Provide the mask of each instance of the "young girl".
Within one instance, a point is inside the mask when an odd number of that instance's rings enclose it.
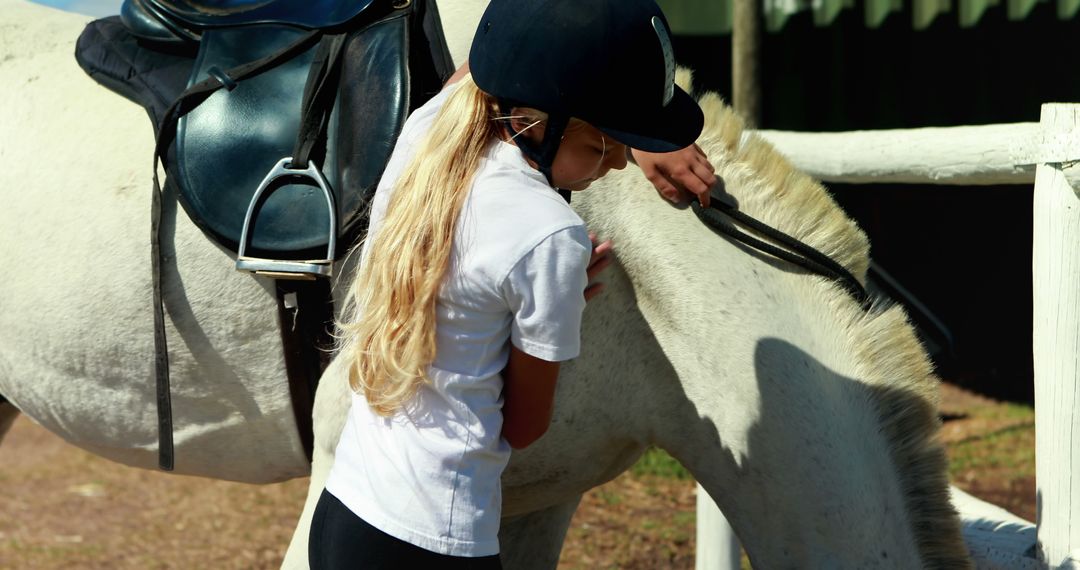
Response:
[[[349,317],[341,326],[343,357],[351,362],[352,406],[337,449],[335,461],[312,521],[308,557],[312,568],[499,568],[500,477],[512,449],[525,447],[540,437],[549,426],[559,362],[578,356],[581,318],[590,276],[601,270],[607,243],[594,248],[583,222],[555,190],[581,191],[610,170],[626,166],[627,146],[655,153],[691,148],[702,127],[701,110],[676,85],[667,23],[652,0],[493,0],[482,18],[470,52],[470,72],[413,113],[405,125],[377,191],[358,273],[350,292]]]

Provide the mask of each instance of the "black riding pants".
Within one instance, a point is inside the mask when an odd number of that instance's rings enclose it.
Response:
[[[457,557],[434,553],[391,536],[372,526],[356,515],[331,494],[324,490],[319,500],[312,519],[309,538],[309,563],[311,570],[340,570],[344,569],[379,570],[445,569],[450,570],[501,570],[499,555],[475,558]]]

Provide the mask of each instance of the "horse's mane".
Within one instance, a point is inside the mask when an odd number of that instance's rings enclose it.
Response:
[[[866,386],[877,409],[882,431],[890,446],[890,454],[899,474],[908,516],[925,568],[967,568],[970,564],[955,511],[951,506],[948,488],[946,455],[938,434],[939,381],[901,306],[879,302],[867,313],[838,285],[819,288],[822,301],[842,323],[855,349],[858,380]],[[761,137],[746,130],[743,120],[715,94],[710,93],[698,100],[706,118],[703,132],[698,141],[729,188],[739,189],[734,195],[741,210],[831,256],[864,283],[869,264],[869,241],[854,221],[847,217],[821,184],[795,169],[785,157]],[[682,76],[680,83],[688,84],[688,76]]]

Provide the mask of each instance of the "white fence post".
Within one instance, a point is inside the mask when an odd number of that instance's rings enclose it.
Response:
[[[741,566],[741,549],[740,544],[733,530],[720,510],[702,486],[697,483],[696,490],[697,513],[696,526],[696,553],[695,566],[696,570],[739,570]]]
[[[1080,144],[1068,144],[1080,131],[1080,104],[1047,104],[1042,106],[1041,119],[1044,141],[1059,143],[1046,145],[1036,173],[1033,215],[1033,343],[1036,413],[1036,461],[1039,558],[1050,568],[1075,568],[1074,553],[1080,551],[1080,441],[1074,440],[1072,434],[1080,434],[1080,382],[1080,247],[1080,197],[1067,181],[1072,160],[1080,159]]]

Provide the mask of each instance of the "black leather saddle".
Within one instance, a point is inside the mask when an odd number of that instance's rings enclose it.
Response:
[[[453,69],[433,3],[422,0],[221,0],[125,0],[120,17],[91,22],[80,38],[76,56],[90,75],[108,87],[147,107],[160,138],[164,129],[171,144],[161,150],[168,177],[189,217],[218,243],[240,254],[238,270],[250,259],[331,262],[346,251],[335,243],[353,243],[366,227],[367,206],[408,112],[438,91]],[[185,89],[190,90],[201,82],[213,83],[216,89],[193,104],[178,104],[176,125],[165,114]],[[309,130],[305,159],[296,170],[288,159],[296,155],[303,128]],[[338,37],[337,60],[325,63],[327,38]],[[267,61],[259,68],[238,73],[236,69]],[[326,107],[318,111],[307,117],[309,103]],[[324,269],[315,268],[314,275],[329,275],[329,262]],[[327,67],[320,76],[312,69],[318,62]]]
[[[174,466],[170,381],[161,277],[160,220],[162,195],[157,176],[158,157],[162,158],[168,175],[166,182],[192,220],[216,242],[238,253],[237,268],[277,277],[276,288],[285,362],[301,441],[310,459],[312,450],[311,411],[315,388],[334,341],[327,332],[333,321],[332,298],[327,280],[299,281],[290,279],[329,277],[334,260],[346,252],[336,244],[354,242],[366,228],[369,203],[407,114],[440,90],[453,69],[433,0],[125,0],[120,15],[90,22],[77,41],[75,58],[92,79],[146,108],[155,129],[154,186],[151,202],[151,238],[155,331],[155,350],[160,468],[170,471]]]

